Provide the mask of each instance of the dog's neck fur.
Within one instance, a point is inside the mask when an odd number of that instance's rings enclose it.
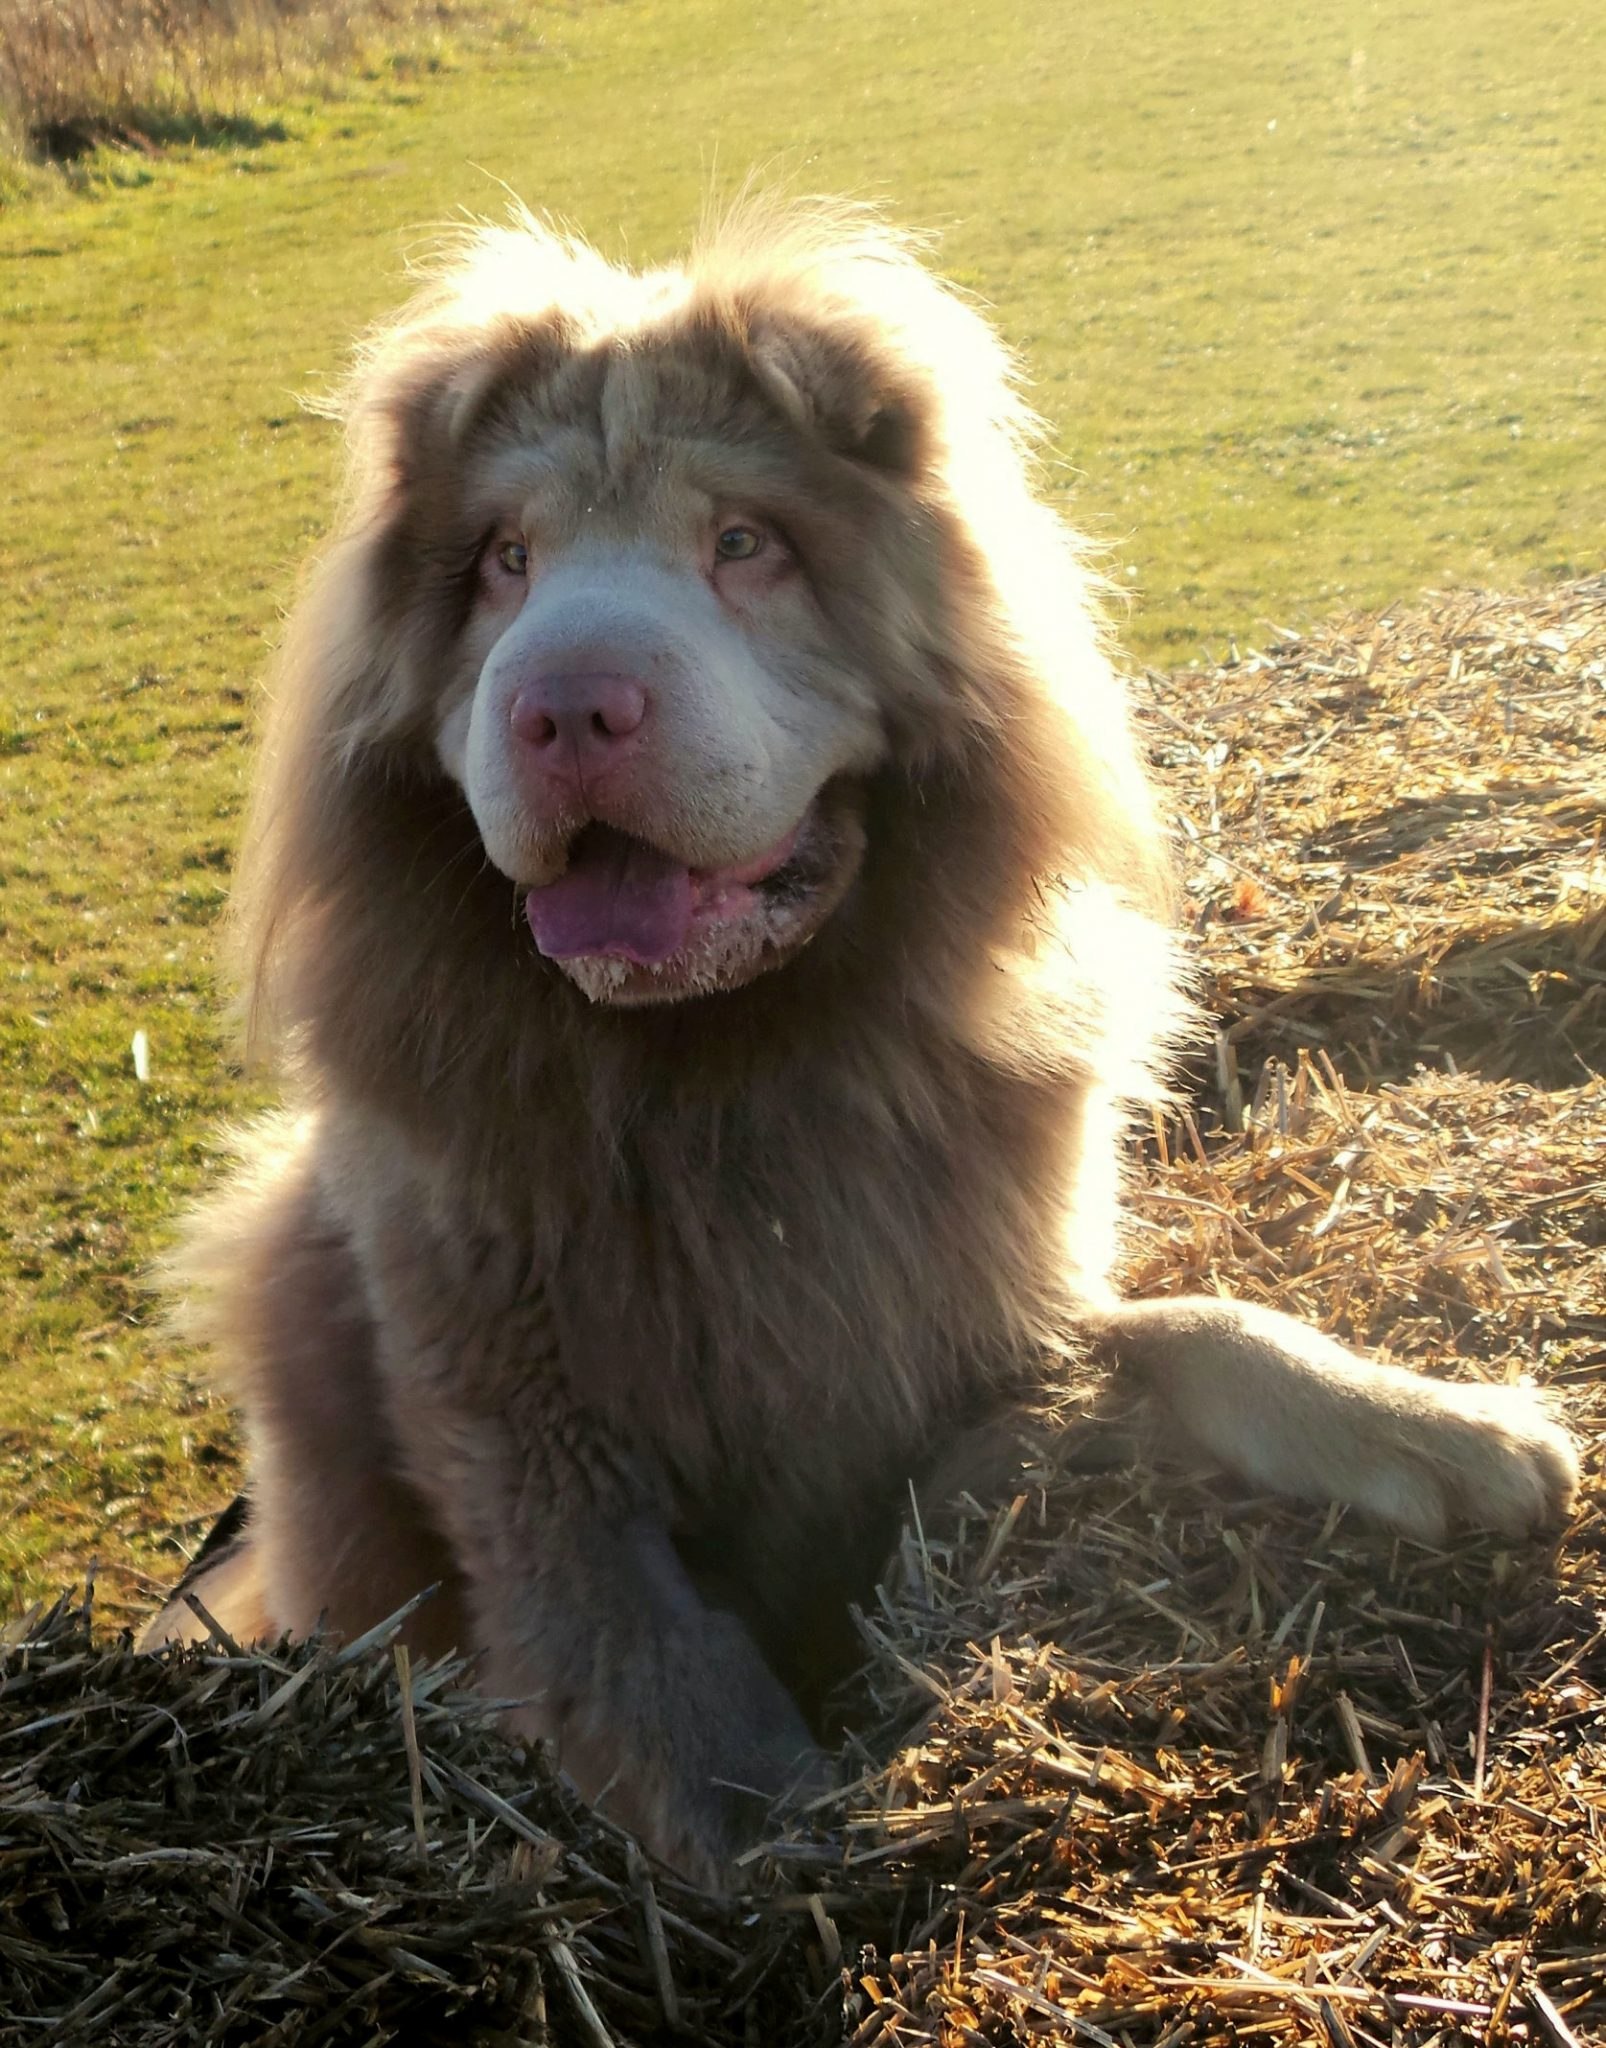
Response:
[[[419,1188],[450,1189],[455,1228],[466,1212],[519,1239],[551,1286],[568,1356],[596,1394],[628,1408],[643,1373],[685,1383],[676,1405],[703,1411],[687,1442],[718,1443],[707,1416],[740,1413],[746,1428],[796,1411],[795,1386],[817,1387],[823,1413],[900,1434],[928,1433],[934,1388],[1039,1366],[1044,1350],[1070,1341],[1064,1242],[1087,1083],[1072,1053],[1011,1066],[966,1037],[982,997],[995,1004],[1002,970],[984,923],[1018,920],[1024,906],[987,904],[978,874],[946,875],[925,841],[952,848],[951,822],[935,818],[916,844],[899,846],[938,796],[889,786],[872,806],[871,851],[860,891],[897,895],[907,870],[972,909],[968,935],[944,923],[941,960],[917,917],[877,900],[852,900],[806,953],[748,987],[694,1003],[625,1012],[593,1007],[528,943],[512,890],[454,841],[453,797],[393,783],[369,787],[287,934],[285,995],[309,1093],[361,1104],[395,1171],[413,1158]],[[432,887],[397,882],[424,844],[438,865]]]

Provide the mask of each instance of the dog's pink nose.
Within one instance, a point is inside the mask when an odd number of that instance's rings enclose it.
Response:
[[[627,676],[605,673],[546,674],[522,686],[514,697],[509,718],[514,737],[540,755],[562,754],[580,765],[606,758],[641,728],[647,711],[647,692],[641,683]]]

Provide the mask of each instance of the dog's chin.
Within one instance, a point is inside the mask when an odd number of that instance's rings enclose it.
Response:
[[[815,938],[841,903],[859,870],[866,840],[857,805],[816,802],[792,836],[785,857],[762,875],[748,879],[727,873],[693,874],[693,901],[681,940],[660,957],[644,958],[628,943],[554,952],[540,944],[540,920],[529,913],[538,944],[561,973],[593,1003],[621,1008],[671,1004],[729,993],[785,965]]]
[[[761,890],[753,891],[754,901],[737,912],[712,918],[691,933],[686,945],[662,962],[644,963],[613,955],[576,955],[555,964],[591,1002],[618,1007],[663,1005],[730,992],[787,963],[815,936],[830,915],[830,907],[809,896],[771,902]]]

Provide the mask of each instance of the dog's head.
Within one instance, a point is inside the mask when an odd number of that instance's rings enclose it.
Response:
[[[409,492],[391,557],[399,591],[423,559],[454,564],[452,646],[415,685],[439,763],[465,793],[490,861],[521,890],[533,943],[594,999],[631,1003],[728,988],[784,960],[814,934],[851,885],[862,851],[862,791],[895,748],[921,678],[891,620],[865,642],[865,620],[908,603],[882,568],[909,518],[919,395],[899,388],[895,364],[866,358],[820,306],[780,310],[681,281],[648,281],[603,318],[565,308],[494,339],[421,398],[407,428],[408,455],[430,487]]]
[[[1031,496],[1009,359],[986,323],[882,228],[850,213],[747,207],[677,270],[633,274],[531,221],[477,232],[431,291],[369,345],[349,395],[356,473],[352,522],[326,565],[292,683],[319,696],[324,753],[448,781],[466,802],[485,858],[517,893],[529,946],[595,1001],[631,1006],[726,991],[786,962],[833,920],[875,858],[876,798],[891,777],[920,805],[939,779],[992,783],[991,846],[956,852],[951,897],[996,871],[1019,898],[1084,825],[1104,861],[1109,817],[1141,812],[1118,695],[1098,654],[1078,564],[1056,522]]]

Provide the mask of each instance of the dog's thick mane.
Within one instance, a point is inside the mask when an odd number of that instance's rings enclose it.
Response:
[[[1074,544],[1033,494],[1030,423],[1008,357],[970,305],[927,273],[909,245],[863,212],[745,202],[705,236],[685,269],[633,275],[531,219],[475,231],[401,318],[369,339],[342,402],[353,444],[349,512],[296,616],[284,652],[235,915],[258,1036],[286,1047],[313,1095],[373,1110],[407,1129],[474,1213],[522,1214],[538,1258],[596,1239],[612,1287],[642,1289],[664,1333],[705,1360],[778,1347],[817,1385],[859,1370],[857,1356],[832,1358],[832,1331],[880,1331],[878,1371],[912,1408],[944,1361],[1064,1341],[1067,1285],[1097,1286],[1108,1257],[1110,1077],[1139,1092],[1178,1013],[1163,922],[1166,866]],[[852,895],[802,955],[744,988],[657,1011],[594,1008],[527,943],[515,891],[485,862],[465,800],[437,763],[410,708],[454,630],[454,558],[441,519],[453,472],[539,393],[610,352],[672,346],[705,360],[808,462],[858,553],[848,630],[888,693],[895,744],[867,793],[868,858]],[[850,1185],[865,1225],[852,1245],[830,1228]],[[1066,1171],[1097,1175],[1085,1203]]]

